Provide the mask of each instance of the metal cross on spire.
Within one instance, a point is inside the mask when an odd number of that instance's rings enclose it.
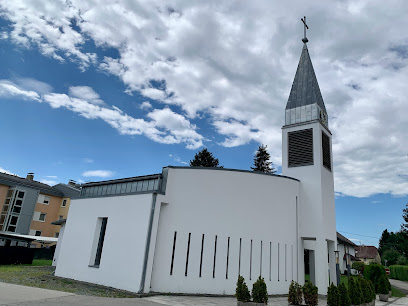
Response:
[[[305,43],[309,42],[308,41],[307,37],[306,36],[306,29],[309,29],[308,25],[306,23],[306,17],[305,15],[303,19],[300,20],[303,22],[304,26],[304,38],[301,40]]]

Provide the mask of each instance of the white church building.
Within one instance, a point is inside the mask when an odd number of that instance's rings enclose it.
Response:
[[[166,167],[158,174],[84,184],[79,198],[72,200],[67,221],[60,233],[56,259],[56,276],[89,282],[140,293],[158,292],[163,293],[209,294],[234,295],[238,275],[243,275],[250,289],[260,274],[264,279],[270,294],[287,294],[291,280],[304,284],[306,266],[312,281],[318,286],[319,294],[326,294],[329,283],[336,282],[335,258],[336,242],[336,232],[331,133],[328,127],[328,117],[305,41],[285,112],[285,124],[282,128],[282,176],[241,170],[197,167]]]

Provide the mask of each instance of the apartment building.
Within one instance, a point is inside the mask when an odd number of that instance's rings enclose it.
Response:
[[[80,191],[79,187],[72,180],[67,184],[59,184],[51,186],[34,180],[34,174],[30,173],[24,178],[17,176],[4,173],[0,173],[0,232],[8,232],[27,235],[51,237],[59,237],[60,226],[52,225],[51,222],[61,219],[66,219],[71,199],[79,195]],[[0,245],[5,244],[1,240]]]

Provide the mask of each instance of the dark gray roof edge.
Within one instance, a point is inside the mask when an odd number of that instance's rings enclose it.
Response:
[[[160,174],[155,174],[140,176],[125,178],[109,180],[104,181],[92,182],[85,183],[80,186],[84,187],[87,187],[101,185],[118,183],[129,182],[148,179],[158,178],[162,177],[162,176],[161,172]]]
[[[60,197],[63,197],[63,193],[60,191],[54,188],[53,187],[40,182],[34,181],[29,181],[23,178],[19,177],[15,177],[11,175],[7,175],[7,177],[0,177],[0,184],[6,185],[9,186],[22,186],[37,190],[38,190],[43,194],[52,195]]]
[[[163,168],[183,169],[189,169],[204,170],[208,170],[227,171],[238,172],[254,174],[259,175],[263,175],[277,177],[282,178],[289,179],[300,182],[300,180],[295,178],[281,175],[265,173],[261,172],[257,172],[249,170],[233,169],[228,168],[210,167],[199,167],[179,166],[170,166],[170,165]]]

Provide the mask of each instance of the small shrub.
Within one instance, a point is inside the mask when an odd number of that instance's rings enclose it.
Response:
[[[386,276],[387,286],[388,291],[391,291],[391,284],[389,280],[388,276]]]
[[[370,287],[368,282],[371,282],[368,280],[363,279],[365,278],[359,278],[360,285],[362,293],[362,302],[364,303],[368,303],[372,301],[372,295]]]
[[[302,303],[302,289],[301,285],[294,281],[292,281],[289,288],[288,299],[288,303],[292,305],[301,305]]]
[[[378,294],[378,283],[381,276],[386,276],[385,268],[381,265],[377,264],[370,264],[364,268],[364,278],[372,281],[375,287],[375,290]]]
[[[330,306],[336,306],[340,305],[340,296],[338,288],[332,283],[328,288],[327,301],[327,305]]]
[[[311,282],[307,280],[304,285],[303,288],[303,293],[306,306],[307,305],[314,306],[318,304],[318,288],[311,283]]]
[[[362,294],[360,285],[358,280],[354,280],[354,278],[350,278],[349,285],[349,293],[352,306],[353,305],[358,305],[362,304],[363,300],[362,299]]]
[[[238,301],[246,302],[250,301],[250,293],[248,288],[245,282],[244,277],[240,276],[239,275],[237,282],[236,293],[236,297]]]
[[[389,293],[387,281],[388,281],[387,277],[383,275],[383,276],[380,277],[378,283],[378,292],[381,294],[387,294]]]
[[[373,283],[371,282],[373,281],[367,280],[370,290],[371,296],[371,301],[375,300],[376,298],[375,288]]]
[[[267,304],[268,300],[268,295],[267,288],[266,284],[264,280],[260,275],[259,277],[255,283],[253,284],[252,293],[252,297],[254,302],[258,303],[262,303]]]
[[[363,274],[365,265],[364,262],[358,261],[360,262],[353,262],[352,267],[354,269],[358,271],[359,271],[360,274]]]
[[[346,286],[344,283],[341,283],[338,288],[339,289],[340,301],[339,305],[342,306],[351,306],[351,304],[350,297]]]

